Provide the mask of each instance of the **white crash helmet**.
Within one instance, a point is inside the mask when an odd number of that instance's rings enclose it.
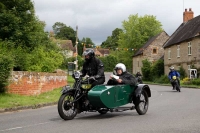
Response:
[[[174,70],[174,67],[172,66],[171,65],[170,70]]]
[[[123,71],[121,72],[126,72],[126,67],[123,63],[119,63],[115,66],[115,70],[120,69]]]

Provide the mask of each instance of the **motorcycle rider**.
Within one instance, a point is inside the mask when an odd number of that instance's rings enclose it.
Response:
[[[141,76],[142,76],[140,72],[137,72],[136,75],[136,77]]]
[[[93,49],[92,48],[88,48],[90,49],[86,49],[83,53],[84,58],[85,56],[85,62],[83,64],[82,71],[81,69],[82,75],[80,76],[84,77],[87,73],[87,75],[94,78],[94,80],[92,82],[92,87],[94,87],[96,85],[103,84],[105,81],[104,69],[104,65],[103,65],[102,61],[95,57],[95,54]]]
[[[136,78],[138,82],[138,83],[142,84],[143,83],[142,78],[142,74],[139,72],[136,73]]]
[[[117,76],[119,76],[119,78],[117,79],[113,78],[113,77],[111,74],[109,81],[108,79],[107,85],[112,85],[125,84],[134,85],[134,87],[137,83],[135,77],[131,74],[126,71],[126,67],[123,63],[119,63],[115,66],[114,70],[115,70]]]
[[[169,71],[168,77],[170,81],[174,91],[174,89],[175,89],[173,85],[173,78],[172,80],[173,76],[176,76],[178,81],[179,87],[180,85],[180,78],[179,80],[180,76],[179,72],[176,71],[172,65],[170,68],[170,73]]]

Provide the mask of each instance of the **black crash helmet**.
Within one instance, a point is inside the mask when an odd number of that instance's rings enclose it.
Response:
[[[90,48],[88,49],[87,49],[83,52],[83,56],[89,55],[89,59],[90,59],[95,56],[94,50]]]

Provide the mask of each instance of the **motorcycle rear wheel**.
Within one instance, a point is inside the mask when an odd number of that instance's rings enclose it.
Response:
[[[148,110],[149,102],[148,96],[146,92],[146,91],[143,90],[141,93],[140,98],[139,96],[139,101],[137,105],[135,107],[136,110],[139,115],[143,115],[146,114],[147,110]]]
[[[74,99],[73,93],[72,92],[68,92],[62,95],[61,96],[58,102],[58,112],[61,118],[65,120],[70,120],[74,118],[77,114],[78,111],[76,107],[75,103],[71,103]]]

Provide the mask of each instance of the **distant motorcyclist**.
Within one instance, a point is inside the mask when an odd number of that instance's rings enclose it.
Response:
[[[142,76],[143,75],[139,72],[137,72],[136,75],[136,77]]]
[[[179,72],[176,71],[172,65],[170,68],[170,73],[169,71],[168,77],[170,81],[174,91],[174,88],[175,90],[173,83],[173,76],[176,76],[178,81],[179,87],[180,85],[180,76]]]
[[[102,61],[95,57],[95,54],[93,49],[89,48],[90,49],[86,49],[83,53],[84,58],[85,56],[85,62],[83,63],[83,67],[81,71],[82,73],[81,77],[82,76],[83,77],[87,74],[89,76],[94,78],[94,81],[92,83],[92,87],[96,85],[103,84],[105,81],[104,69],[104,65],[103,65]]]
[[[126,67],[123,63],[119,63],[115,66],[114,71],[116,72],[116,76],[119,78],[112,78],[115,76],[111,75],[109,81],[108,79],[107,85],[114,85],[123,84],[136,85],[137,83],[135,77],[131,74],[126,71]]]
[[[143,83],[142,78],[142,74],[139,72],[136,73],[136,78],[139,84],[142,84]]]

